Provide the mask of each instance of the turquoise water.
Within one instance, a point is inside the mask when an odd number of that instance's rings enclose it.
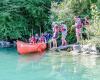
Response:
[[[41,54],[35,54],[27,55],[21,56],[23,55],[18,55],[18,54],[16,50],[17,49],[13,49],[9,48],[10,49],[0,49],[0,80],[100,80],[100,57],[96,56],[67,56],[65,52],[61,53],[53,52],[47,52],[40,55]]]

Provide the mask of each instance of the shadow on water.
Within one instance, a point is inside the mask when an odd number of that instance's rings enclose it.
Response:
[[[45,51],[44,53],[32,53],[34,54],[30,53],[32,54],[23,55],[19,55],[18,60],[20,62],[27,62],[25,63],[33,61],[36,62],[34,61],[38,62],[42,57],[43,59],[44,54],[45,56]]]

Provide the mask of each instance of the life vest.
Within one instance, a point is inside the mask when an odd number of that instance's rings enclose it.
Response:
[[[41,37],[40,38],[40,42],[45,42],[45,38],[43,36]]]
[[[77,27],[78,29],[82,27],[82,22],[80,18],[77,18],[75,22],[76,29]]]
[[[61,31],[62,35],[66,35],[67,33],[67,26],[64,24],[62,24],[61,27]]]
[[[32,36],[29,40],[30,43],[36,43],[36,41],[35,36],[33,39]]]
[[[53,28],[53,32],[59,32],[59,30],[58,26],[54,26]]]
[[[32,38],[34,43],[36,43],[36,41],[35,37],[33,38]]]
[[[63,27],[65,26],[62,26],[61,31],[62,32],[63,32],[67,30]]]

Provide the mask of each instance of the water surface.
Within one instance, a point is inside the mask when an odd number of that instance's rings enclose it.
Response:
[[[4,49],[0,49],[0,80],[100,80],[100,57],[92,55],[92,56],[75,56],[65,55],[68,53],[66,52],[59,53],[55,52],[48,52],[41,54],[37,54],[23,55],[19,55],[16,50],[17,49],[10,48],[6,48]]]

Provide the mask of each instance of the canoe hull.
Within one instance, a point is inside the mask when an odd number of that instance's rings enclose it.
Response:
[[[27,54],[32,53],[39,52],[39,53],[45,50],[46,48],[46,44],[44,43],[38,43],[34,44],[26,43],[21,41],[17,41],[17,50],[19,54]]]

